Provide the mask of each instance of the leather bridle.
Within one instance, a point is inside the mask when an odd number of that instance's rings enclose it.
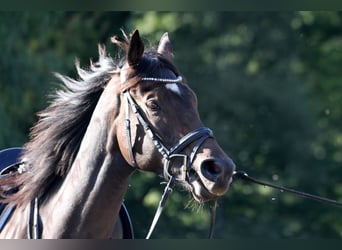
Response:
[[[137,164],[134,155],[131,134],[130,108],[133,111],[146,133],[152,140],[153,143],[163,157],[163,174],[165,179],[168,180],[172,178],[176,181],[186,181],[192,168],[192,164],[199,149],[206,139],[213,137],[213,133],[208,127],[200,127],[190,132],[176,142],[171,148],[167,148],[157,134],[153,130],[149,122],[145,120],[144,116],[141,109],[131,95],[128,89],[123,92],[123,95],[126,101],[126,111],[125,122],[127,139],[131,166],[136,168]],[[178,158],[181,159],[183,163],[180,170],[181,176],[177,177],[172,174],[170,162]],[[170,83],[170,82],[174,83],[183,81],[181,77],[174,79],[156,78],[152,78],[141,78],[141,81],[149,81]],[[189,156],[181,152],[188,147],[196,141]]]
[[[146,237],[148,239],[151,235],[164,207],[167,199],[172,191],[175,182],[189,182],[189,178],[190,174],[193,170],[193,163],[199,149],[206,139],[213,137],[213,131],[206,127],[200,127],[190,132],[178,140],[171,148],[167,148],[157,134],[153,130],[149,122],[144,117],[142,110],[131,95],[129,89],[123,90],[123,96],[126,101],[125,113],[125,123],[130,159],[130,165],[135,168],[137,168],[137,163],[134,156],[134,148],[132,144],[130,110],[132,110],[148,136],[151,138],[153,143],[163,157],[163,176],[168,182],[165,188],[154,218],[149,231]],[[158,83],[178,83],[182,82],[182,77],[178,76],[176,79],[145,77],[141,78],[140,81],[150,81]],[[177,172],[177,176],[172,173],[172,161],[176,160],[181,159],[182,164],[180,168]],[[185,148],[187,148],[194,143],[195,143],[192,148],[191,153],[188,155],[183,152]]]

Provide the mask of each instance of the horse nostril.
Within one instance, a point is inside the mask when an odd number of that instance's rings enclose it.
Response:
[[[202,172],[204,176],[210,180],[215,181],[221,174],[223,170],[223,167],[221,163],[215,160],[206,160],[202,162],[201,167]]]

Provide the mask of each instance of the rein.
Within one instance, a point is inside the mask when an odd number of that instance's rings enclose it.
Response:
[[[131,95],[128,89],[123,92],[124,99],[126,99],[125,116],[126,133],[128,142],[128,146],[131,164],[130,164],[133,168],[137,167],[134,155],[131,134],[130,109],[135,114],[139,122],[143,127],[147,135],[151,138],[153,143],[163,157],[163,172],[164,178],[168,181],[160,201],[146,238],[149,239],[156,225],[165,206],[167,200],[172,192],[175,182],[188,181],[194,160],[199,149],[206,139],[213,137],[213,133],[208,127],[200,127],[190,132],[180,139],[169,149],[165,146],[160,138],[151,128],[149,122],[145,120],[141,109]],[[182,77],[180,76],[174,79],[161,78],[145,77],[141,78],[141,81],[148,81],[166,83],[175,83],[182,82]],[[176,178],[172,173],[171,169],[172,165],[171,162],[179,158],[183,164],[180,168],[179,172],[180,176]],[[209,237],[213,236],[214,224],[215,226],[216,202],[212,211],[212,219],[210,230]],[[187,147],[196,142],[192,149],[190,155],[180,153]]]

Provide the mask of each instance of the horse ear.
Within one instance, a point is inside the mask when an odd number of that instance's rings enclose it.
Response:
[[[139,64],[144,52],[144,43],[143,43],[139,33],[138,30],[135,30],[131,36],[130,42],[127,54],[127,61],[130,66],[135,66],[135,65]]]
[[[165,57],[170,60],[174,59],[173,58],[173,50],[172,46],[168,33],[164,33],[160,40],[158,47],[157,52]]]

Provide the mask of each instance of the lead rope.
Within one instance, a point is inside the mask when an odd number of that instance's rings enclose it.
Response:
[[[265,182],[255,179],[249,176],[246,172],[242,171],[235,171],[235,172],[233,176],[239,179],[257,184],[270,187],[281,191],[282,192],[286,192],[290,193],[306,198],[317,201],[334,205],[342,207],[342,203],[335,200],[307,193],[288,188],[281,186],[279,186]]]

